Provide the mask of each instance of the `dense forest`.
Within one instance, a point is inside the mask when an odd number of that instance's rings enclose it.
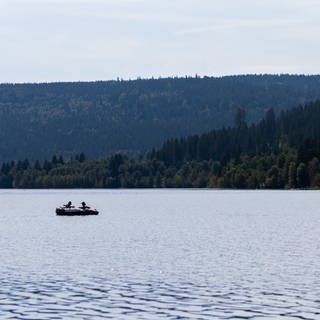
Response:
[[[245,117],[248,124],[260,121],[271,106],[277,116],[282,111],[300,104],[320,99],[320,76],[260,75],[248,75],[248,76],[173,78],[126,81],[108,81],[80,83],[9,84],[0,84],[0,162],[27,158],[34,161],[47,159],[56,153],[67,159],[83,151],[89,159],[108,156],[117,152],[122,152],[132,155],[138,155],[153,147],[158,148],[166,139],[204,133],[212,129],[231,126],[235,121]]]
[[[268,188],[272,189],[287,188],[320,188],[320,102],[315,102],[306,105],[283,111],[277,117],[272,109],[267,110],[265,117],[259,123],[248,125],[244,120],[243,113],[239,112],[237,127],[217,129],[205,134],[191,136],[187,138],[169,140],[159,149],[148,152],[145,157],[138,159],[133,159],[121,154],[115,154],[109,157],[97,160],[86,160],[85,155],[81,153],[66,162],[62,156],[55,156],[49,161],[40,162],[27,160],[3,163],[0,172],[0,187],[5,188],[129,188],[156,187],[201,187],[224,188]]]

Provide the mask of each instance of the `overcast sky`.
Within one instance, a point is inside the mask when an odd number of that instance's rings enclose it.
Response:
[[[23,82],[105,80],[118,78],[157,77],[162,76],[207,75],[214,76],[249,73],[295,73],[320,74],[320,0],[0,0],[0,82]]]

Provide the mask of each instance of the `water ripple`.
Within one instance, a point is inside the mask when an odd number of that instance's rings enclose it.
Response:
[[[94,278],[79,282],[73,279],[51,279],[51,281],[25,281],[19,278],[10,281],[6,280],[1,280],[0,303],[1,319],[116,319],[214,319],[253,319],[286,317],[290,319],[320,319],[320,304],[315,295],[297,293],[295,289],[288,288],[281,292],[277,291],[261,291],[257,288],[238,288],[218,290],[193,283],[183,283],[174,285],[164,282],[142,282],[123,279],[115,281],[102,281]]]
[[[2,206],[0,217],[0,319],[42,320],[53,319],[271,319],[320,319],[320,252],[319,237],[320,223],[319,192],[274,192],[194,191],[158,190],[114,191],[74,190],[72,200],[78,203],[84,199],[89,203],[94,203],[101,211],[100,216],[72,218],[56,217],[51,209],[57,204],[70,198],[70,191],[0,191]],[[30,213],[24,208],[31,208]]]

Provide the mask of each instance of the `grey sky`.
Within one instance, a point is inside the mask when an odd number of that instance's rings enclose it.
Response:
[[[195,75],[219,75],[249,73],[304,73],[313,74],[320,73],[319,55],[320,51],[320,0],[0,0],[0,82],[24,82],[98,80],[124,78]]]

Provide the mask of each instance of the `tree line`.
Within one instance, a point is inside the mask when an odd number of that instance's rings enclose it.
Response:
[[[87,159],[83,153],[77,155],[72,159],[67,161],[61,156],[55,156],[49,161],[33,161],[27,160],[6,162],[2,164],[0,172],[0,188],[165,188],[183,187],[188,188],[230,188],[253,189],[314,188],[320,188],[320,132],[318,124],[320,120],[320,101],[283,112],[277,117],[271,109],[267,111],[265,118],[257,124],[248,125],[242,121],[236,127],[214,130],[206,134],[192,136],[182,139],[169,140],[159,149],[150,151],[143,157],[139,159],[134,159],[122,154],[115,154],[106,158],[93,160]]]

